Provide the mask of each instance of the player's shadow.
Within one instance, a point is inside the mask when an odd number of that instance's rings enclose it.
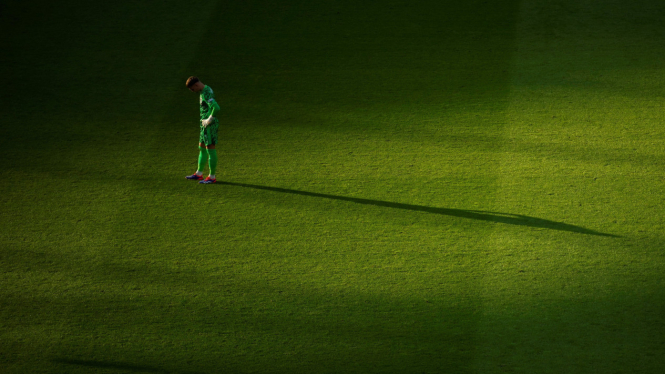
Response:
[[[356,198],[288,189],[282,188],[230,182],[218,181],[218,184],[242,187],[299,195],[345,201],[369,205],[415,211],[420,211],[435,214],[499,223],[540,228],[584,234],[617,238],[621,236],[596,231],[573,225],[524,215],[496,212],[472,210],[430,207],[426,206],[391,202],[376,200]]]

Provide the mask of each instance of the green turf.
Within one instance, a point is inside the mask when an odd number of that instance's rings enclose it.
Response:
[[[664,69],[665,3],[656,0],[452,1],[167,1],[113,2],[6,0],[0,3],[0,71],[4,80],[0,98],[0,373],[658,373],[665,367],[665,213]],[[202,186],[183,178],[196,168],[198,98],[183,86],[187,76],[195,74],[214,89],[222,108],[217,185]]]

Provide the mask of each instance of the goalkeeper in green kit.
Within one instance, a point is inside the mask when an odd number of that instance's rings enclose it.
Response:
[[[213,91],[209,86],[205,85],[195,76],[190,76],[186,82],[187,87],[193,92],[199,93],[200,113],[200,129],[199,148],[198,167],[196,173],[185,177],[191,180],[197,180],[202,184],[211,184],[216,182],[215,172],[217,164],[217,153],[215,148],[218,136],[219,121],[215,116],[221,109],[215,100]],[[209,164],[210,172],[208,177],[203,180],[203,170],[207,164]]]

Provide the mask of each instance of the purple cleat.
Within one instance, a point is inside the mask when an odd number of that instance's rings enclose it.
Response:
[[[193,180],[202,180],[203,178],[203,176],[202,175],[192,174],[194,175],[190,175],[186,176],[186,179]]]
[[[211,184],[216,183],[216,179],[215,179],[208,177],[204,180],[199,181],[200,184]]]

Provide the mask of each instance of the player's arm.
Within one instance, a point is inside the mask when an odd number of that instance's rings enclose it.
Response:
[[[211,109],[209,117],[202,122],[204,126],[207,126],[213,122],[215,118],[215,114],[220,111],[220,107],[219,106],[214,99],[210,99],[209,103],[210,103],[212,109]]]
[[[214,99],[213,98],[211,105],[212,103],[212,109],[209,117],[214,117],[216,113],[217,113],[220,111],[220,107]]]

